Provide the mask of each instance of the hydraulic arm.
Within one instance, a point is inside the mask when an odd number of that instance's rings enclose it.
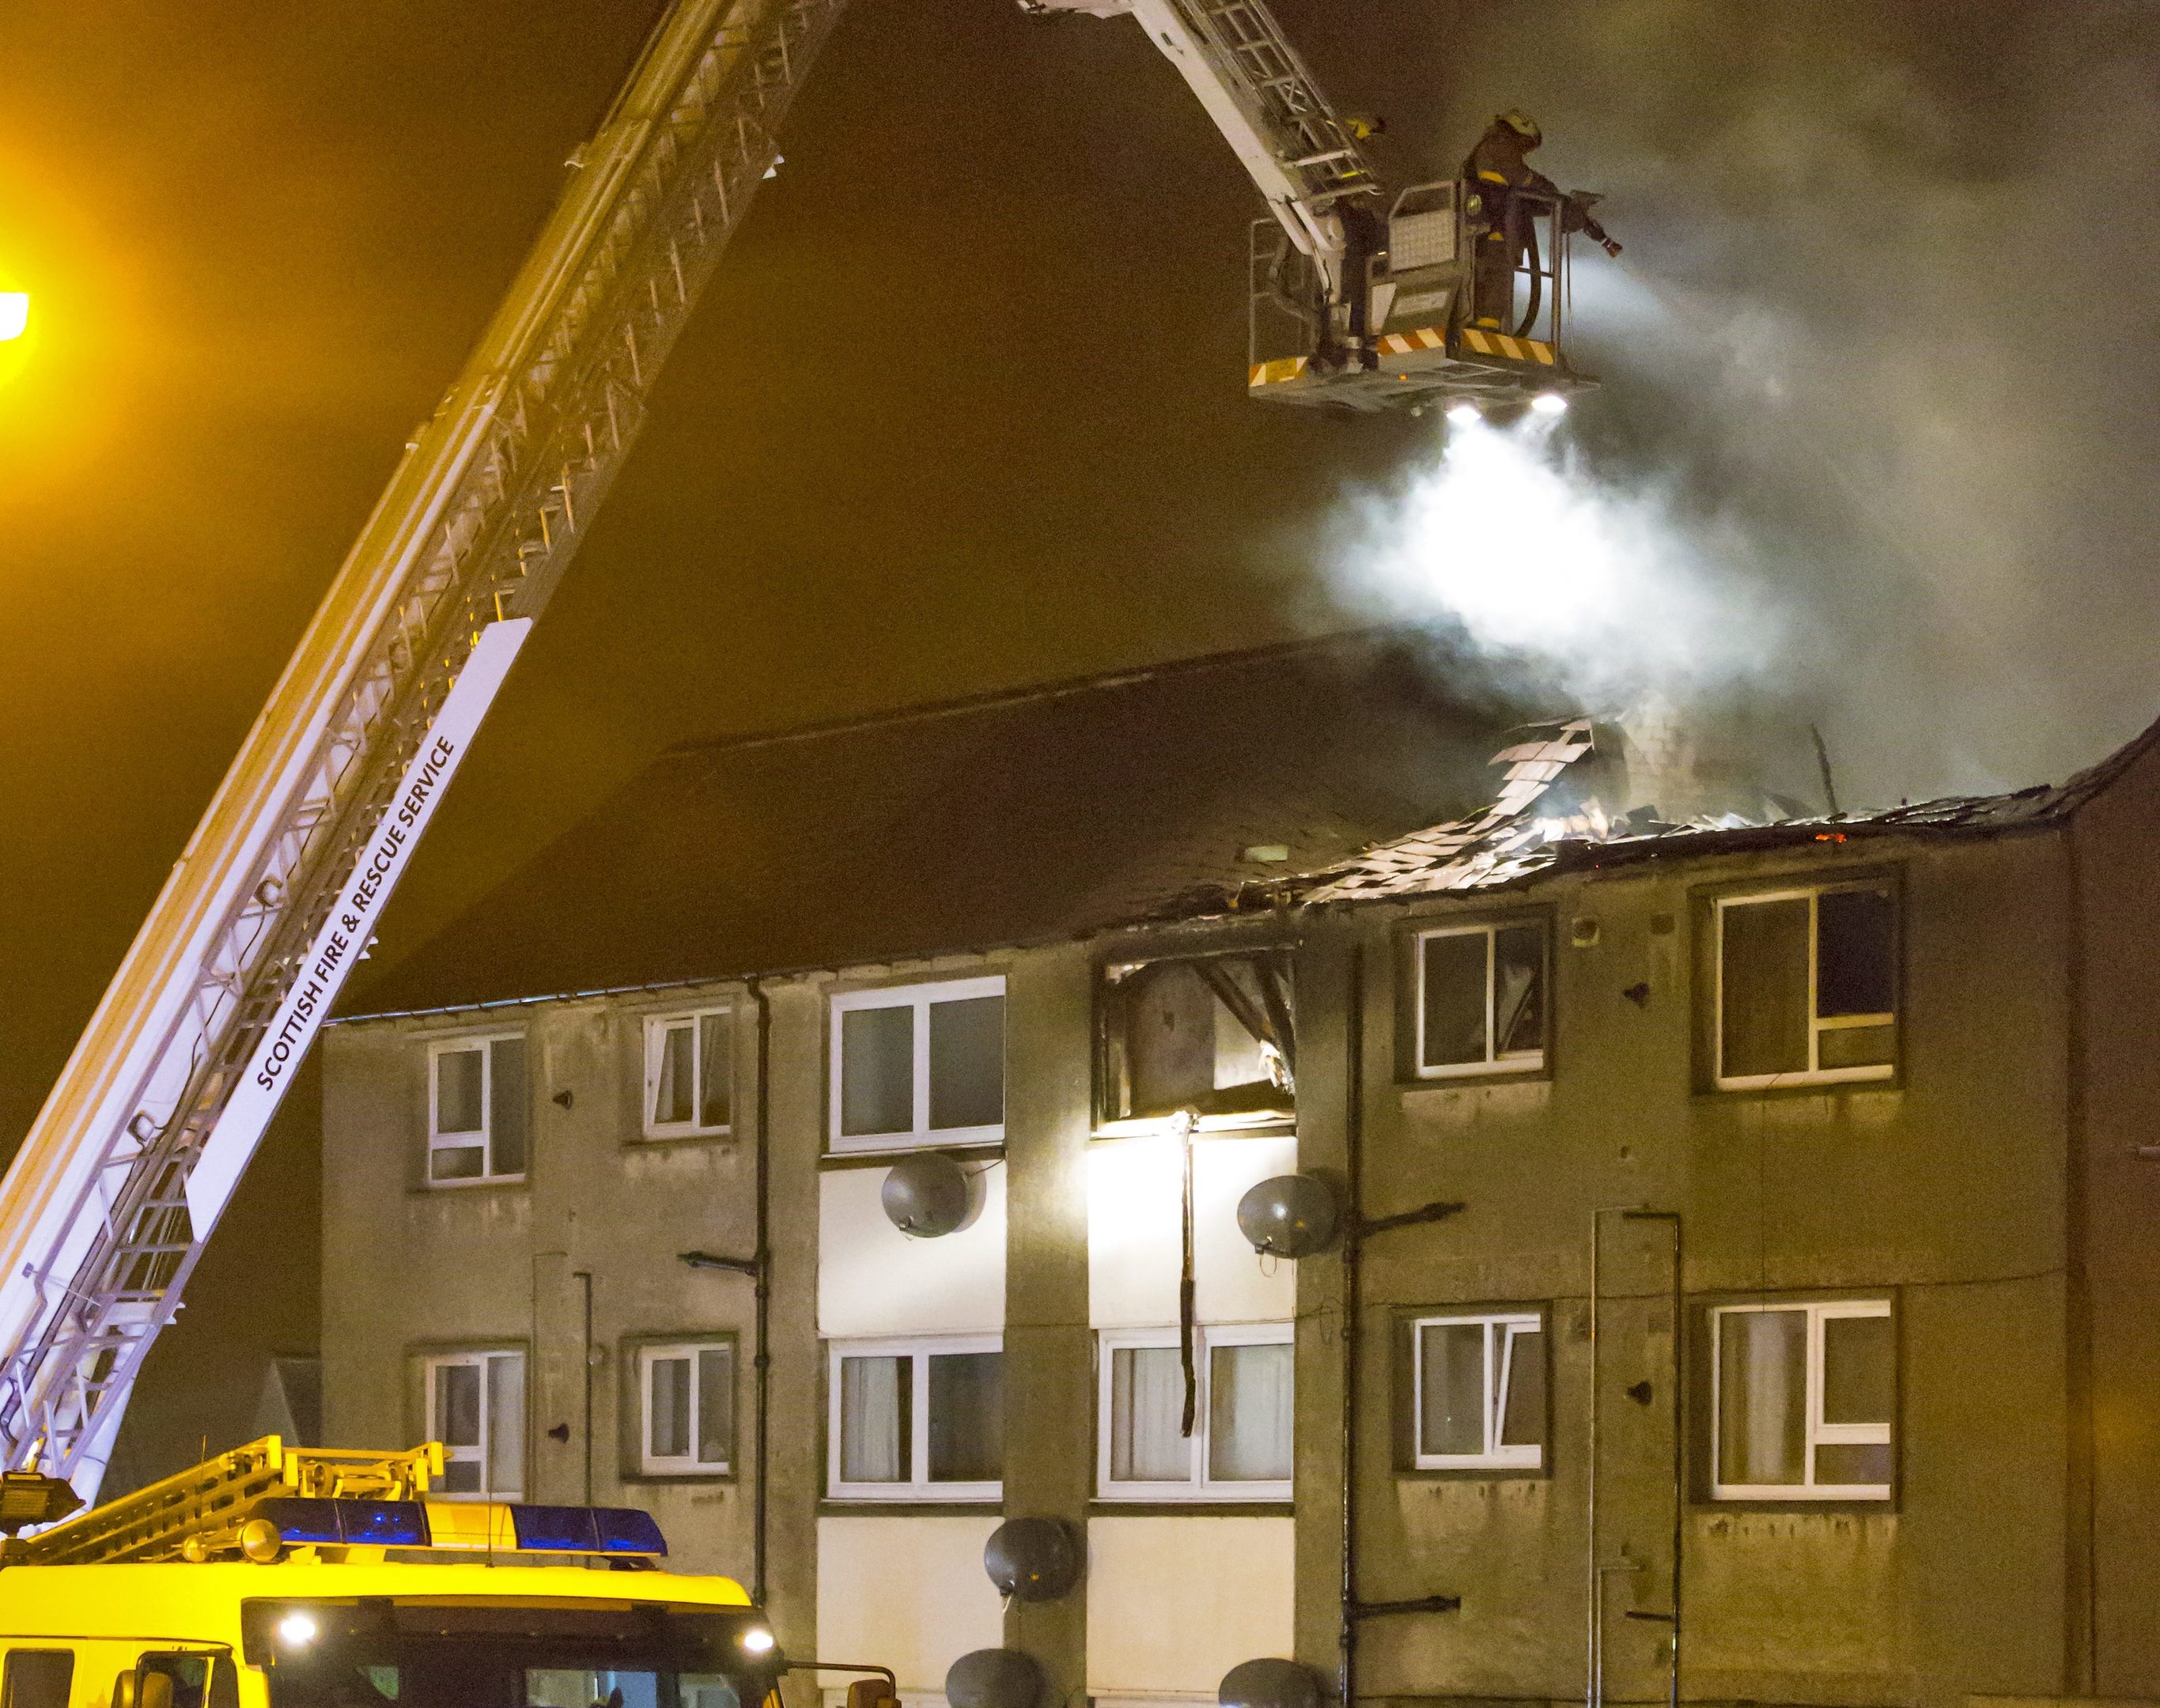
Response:
[[[584,535],[642,423],[654,380],[777,152],[778,126],[846,0],[672,0],[467,368],[413,440],[0,1185],[0,1468],[46,1469],[94,1497],[129,1389],[283,1096],[532,626]],[[1283,258],[1306,267],[1309,293],[1269,282],[1297,321],[1298,353],[1253,363],[1254,392],[1362,408],[1446,395],[1508,396],[1565,376],[1553,345],[1472,352],[1454,330],[1465,227],[1450,184],[1406,193],[1384,213],[1372,168],[1259,0],[1020,0],[1026,11],[1130,14],[1190,85],[1266,199]]]
[[[8,1467],[43,1467],[94,1495],[130,1384],[164,1323],[301,1056],[327,1011],[512,658],[584,536],[643,421],[653,380],[776,153],[777,126],[845,0],[674,0],[593,140],[493,324],[434,415],[417,433],[0,1185],[0,1451]]]

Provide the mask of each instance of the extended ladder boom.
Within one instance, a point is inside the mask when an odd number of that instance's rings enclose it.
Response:
[[[1184,79],[1240,160],[1293,244],[1317,263],[1332,301],[1340,302],[1358,282],[1346,276],[1350,243],[1340,207],[1346,199],[1378,198],[1383,188],[1347,125],[1337,115],[1262,0],[1020,0],[1024,9],[1040,15],[1077,12],[1100,17],[1130,15]]]
[[[524,637],[580,542],[641,424],[653,380],[776,153],[776,127],[845,0],[672,0],[464,374],[412,443],[0,1185],[0,1461],[67,1476],[93,1496],[127,1392],[306,1049]]]

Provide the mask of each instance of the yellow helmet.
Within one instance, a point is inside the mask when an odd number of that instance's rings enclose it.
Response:
[[[1496,117],[1495,124],[1514,131],[1529,144],[1534,146],[1542,142],[1541,130],[1534,119],[1521,109],[1511,109]]]

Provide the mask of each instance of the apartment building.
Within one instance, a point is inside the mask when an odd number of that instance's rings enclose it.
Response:
[[[648,1506],[686,1565],[760,1581],[789,1650],[894,1665],[907,1700],[937,1701],[959,1657],[998,1648],[1030,1656],[1042,1703],[1200,1701],[1244,1660],[1295,1658],[1321,1691],[1368,1699],[1897,1704],[2160,1695],[2160,1350],[2151,973],[2160,761],[2149,738],[2062,789],[1846,818],[1676,825],[1658,802],[1703,788],[1652,740],[1576,723],[1519,740],[1473,810],[1462,756],[1494,745],[1474,715],[1420,700],[1363,651],[1241,657],[770,743],[672,754],[460,924],[369,984],[325,1041],[325,1415],[332,1442],[444,1438],[460,1493]],[[1069,1592],[1006,1601],[984,1565],[992,1533],[1013,1518],[1055,1519],[1084,1563]],[[1299,1259],[1257,1253],[1237,1212],[1261,1183],[1303,1175],[1338,1226]]]

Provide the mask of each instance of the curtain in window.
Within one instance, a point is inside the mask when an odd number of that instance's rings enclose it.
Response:
[[[707,1128],[723,1128],[730,1124],[732,1062],[728,1031],[729,1015],[723,1012],[700,1017],[698,1124]]]
[[[732,1452],[734,1394],[731,1352],[724,1347],[702,1349],[697,1353],[698,1462],[702,1465],[724,1465],[730,1461]]]
[[[841,1481],[847,1482],[894,1482],[909,1480],[906,1387],[911,1378],[911,1360],[900,1356],[843,1358],[841,1408]]]
[[[648,1389],[650,1410],[649,1451],[655,1458],[680,1459],[689,1453],[692,1363],[688,1355],[652,1358],[648,1364]]]
[[[1208,1446],[1211,1479],[1219,1481],[1288,1481],[1292,1475],[1292,1431],[1294,1409],[1294,1350],[1289,1343],[1220,1346],[1211,1349]]]
[[[1192,1477],[1191,1443],[1181,1435],[1184,1391],[1182,1365],[1177,1347],[1114,1347],[1112,1356],[1112,1398],[1110,1475],[1112,1482],[1191,1482]]]
[[[1804,1311],[1726,1311],[1719,1317],[1719,1482],[1734,1486],[1797,1485],[1804,1480],[1807,1314]]]
[[[656,1080],[652,1119],[657,1125],[692,1122],[695,1110],[693,1087],[694,1034],[693,1025],[688,1022],[663,1028]]]

